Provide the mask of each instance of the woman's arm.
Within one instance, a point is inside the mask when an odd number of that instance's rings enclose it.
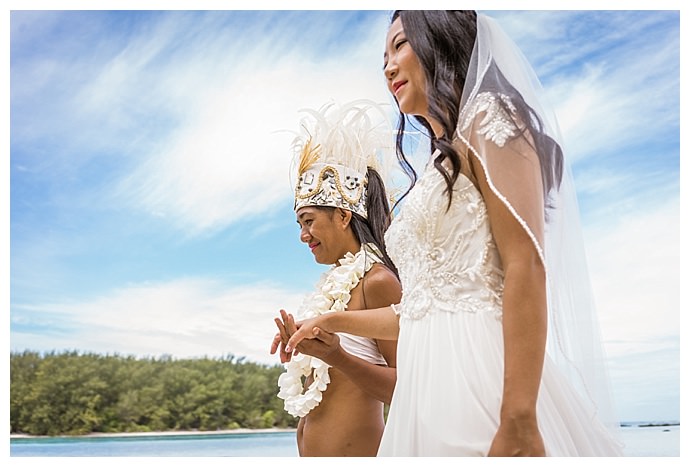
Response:
[[[504,271],[503,313],[502,320],[504,339],[504,383],[499,428],[488,455],[512,456],[517,455],[544,455],[543,441],[537,427],[536,406],[544,361],[547,330],[547,316],[545,267],[531,238],[522,226],[490,188],[480,163],[473,159],[473,168],[488,211],[491,228],[501,259]],[[525,190],[541,190],[540,181],[525,180]],[[539,196],[535,196],[535,202],[540,202]],[[535,204],[534,209],[544,209]]]
[[[285,318],[275,318],[274,322],[278,325],[280,332],[275,335],[272,343],[270,353],[275,354],[280,348],[281,363],[289,361],[292,353],[301,342],[306,339],[316,339],[315,330],[322,330],[329,333],[344,332],[355,335],[386,341],[397,341],[399,329],[398,317],[390,305],[376,309],[356,310],[345,313],[329,313],[310,319],[294,323],[297,329],[293,335],[287,335],[281,329],[287,322],[288,317],[294,321],[294,317],[283,310],[279,310]]]
[[[362,310],[355,310],[345,313],[328,313],[315,318],[303,321],[297,323],[298,330],[290,338],[285,350],[290,353],[303,339],[314,339],[314,329],[322,329],[327,332],[342,332],[375,339],[397,340],[399,330],[398,323],[398,317],[390,305],[382,308]]]
[[[296,323],[298,329],[289,339],[285,351],[289,353],[303,340],[315,338],[314,329],[321,329],[327,332],[342,332],[375,339],[392,340],[397,340],[399,330],[398,317],[391,306],[387,306],[375,309],[355,310],[347,312],[329,313]]]

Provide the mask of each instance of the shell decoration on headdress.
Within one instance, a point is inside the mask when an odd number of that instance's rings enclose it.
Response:
[[[297,165],[297,178],[295,188],[295,211],[306,206],[326,206],[343,208],[367,218],[366,190],[368,182],[367,171],[368,167],[374,168],[385,181],[386,161],[392,160],[393,134],[385,112],[381,105],[365,100],[360,100],[339,106],[331,102],[317,111],[310,109],[301,110],[307,114],[302,120],[300,125],[302,132],[293,141],[293,149]]]

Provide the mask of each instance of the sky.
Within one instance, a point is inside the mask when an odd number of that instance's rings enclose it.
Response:
[[[268,352],[275,327],[272,320],[280,308],[294,311],[326,267],[315,264],[307,247],[301,244],[292,206],[290,132],[296,130],[300,109],[365,98],[390,105],[381,70],[389,10],[231,10],[225,11],[193,10],[60,10],[18,2],[6,15],[10,30],[8,48],[9,113],[6,176],[9,272],[2,294],[9,310],[8,331],[11,352],[71,350],[146,357],[168,355],[176,358],[233,355],[269,365],[279,361]],[[556,108],[578,190],[588,262],[620,420],[680,420],[680,12],[672,6],[666,11],[640,10],[484,11],[497,19],[530,60]]]

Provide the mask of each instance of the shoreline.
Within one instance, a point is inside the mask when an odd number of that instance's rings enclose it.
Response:
[[[236,429],[205,431],[187,430],[179,431],[161,431],[139,432],[98,433],[91,433],[83,435],[56,435],[52,436],[46,435],[35,435],[10,433],[10,439],[32,439],[55,438],[115,438],[138,437],[154,437],[177,436],[199,436],[222,435],[262,434],[269,433],[285,433],[296,432],[296,428],[281,428],[253,429],[240,428]]]
[[[233,429],[209,431],[193,430],[167,431],[131,432],[103,433],[91,433],[83,435],[37,435],[10,433],[10,440],[15,439],[39,439],[62,438],[82,439],[93,438],[118,438],[141,437],[205,436],[220,435],[266,434],[271,433],[295,433],[297,428],[277,428],[255,429],[240,428]],[[619,428],[661,428],[680,427],[680,422],[641,422],[637,423],[622,423]]]

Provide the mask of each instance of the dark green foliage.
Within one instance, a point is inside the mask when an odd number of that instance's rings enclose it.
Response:
[[[72,352],[42,354],[26,351],[22,353],[10,353],[10,432],[37,435],[75,435],[96,432],[127,432],[185,430],[212,431],[239,428],[295,427],[297,420],[283,411],[283,401],[276,397],[278,377],[283,367],[256,364],[232,357],[188,359],[124,357]]]

